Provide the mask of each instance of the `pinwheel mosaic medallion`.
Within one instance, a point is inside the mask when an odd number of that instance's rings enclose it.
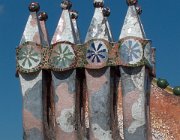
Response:
[[[55,46],[54,47],[52,51],[51,59],[51,63],[54,68],[64,69],[70,67],[73,63],[75,59],[75,54],[73,49],[71,45],[69,44],[64,43],[62,44],[58,44]]]
[[[41,62],[41,50],[37,48],[32,46],[33,45],[27,44],[29,45],[26,45],[18,49],[17,54],[17,59],[18,65],[24,69],[28,70],[38,67],[38,66]]]
[[[135,64],[141,61],[141,60],[143,56],[143,49],[141,43],[138,41],[133,39],[129,39],[127,40],[126,40],[122,43],[119,52],[120,50],[120,57],[123,62],[123,63],[128,64]]]
[[[101,41],[93,41],[93,43],[92,41],[87,49],[87,51],[86,58],[89,64],[93,64],[104,63],[108,60],[108,50],[105,44]]]

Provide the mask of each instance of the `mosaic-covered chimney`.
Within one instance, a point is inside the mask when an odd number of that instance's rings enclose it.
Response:
[[[23,140],[124,140],[141,140],[180,139],[179,131],[180,129],[179,119],[176,114],[168,108],[176,109],[176,113],[180,112],[180,98],[174,95],[180,95],[180,87],[171,88],[164,79],[155,80],[155,48],[151,48],[152,44],[146,37],[140,18],[142,11],[136,0],[127,0],[128,9],[120,35],[118,42],[114,41],[108,19],[110,15],[110,9],[104,6],[105,4],[103,0],[94,0],[92,5],[94,6],[94,13],[84,41],[82,42],[78,25],[78,11],[71,10],[72,4],[69,0],[63,0],[60,5],[62,12],[51,42],[48,33],[46,22],[49,15],[45,12],[39,12],[41,6],[36,2],[32,2],[29,6],[30,15],[27,22],[20,44],[16,50],[17,70],[17,75],[19,78],[22,92],[23,102]],[[159,115],[162,108],[164,115]],[[176,123],[170,124],[168,120]],[[164,120],[164,125],[159,121]],[[165,132],[169,133],[166,136]]]
[[[149,80],[149,71],[143,61],[142,61],[144,57],[150,63],[150,55],[151,47],[148,40],[146,38],[144,30],[139,17],[140,11],[139,7],[137,7],[137,0],[132,1],[128,0],[127,2],[128,6],[128,9],[119,39],[121,43],[120,52],[120,57],[123,63],[120,67],[122,86],[122,96],[123,101],[122,105],[123,107],[123,122],[124,138],[130,140],[138,139],[145,140],[148,138],[148,126],[147,113],[148,115],[147,102],[148,94],[147,90],[150,85]],[[144,48],[145,50],[146,53],[144,53]]]
[[[18,72],[21,85],[23,100],[23,127],[24,131],[23,138],[26,139],[45,139],[44,134],[44,126],[43,122],[44,118],[43,111],[43,94],[42,90],[43,86],[43,73],[41,69],[42,57],[43,57],[41,52],[42,48],[41,29],[37,14],[40,8],[39,4],[35,2],[34,2],[29,5],[29,7],[30,15],[27,22],[21,41],[19,46],[17,50],[17,67],[19,71]]]

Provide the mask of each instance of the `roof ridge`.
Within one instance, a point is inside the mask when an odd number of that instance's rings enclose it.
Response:
[[[163,90],[167,93],[172,94],[170,95],[174,95],[173,91],[173,87],[169,86],[168,86],[164,89],[159,87],[159,88]],[[153,77],[152,82],[153,85],[158,87],[157,83],[158,80],[156,79],[158,78],[154,78]]]

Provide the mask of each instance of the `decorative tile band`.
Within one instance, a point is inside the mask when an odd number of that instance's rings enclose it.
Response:
[[[151,59],[152,61],[151,48],[151,40],[145,40],[140,38],[132,37],[126,37],[121,40],[117,43],[112,43],[102,39],[93,39],[81,45],[77,45],[66,41],[53,44],[51,47],[42,47],[41,45],[31,42],[27,42],[17,48],[16,54],[17,66],[17,71],[24,73],[29,73],[38,71],[42,69],[47,69],[55,71],[63,71],[71,69],[79,68],[98,69],[108,66],[119,66],[136,67],[144,65],[151,69],[152,69],[152,64]]]

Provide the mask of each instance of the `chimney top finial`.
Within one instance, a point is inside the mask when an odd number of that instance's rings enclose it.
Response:
[[[38,16],[38,19],[41,21],[47,21],[48,17],[48,14],[45,12],[40,12]]]
[[[29,6],[28,8],[30,12],[38,12],[40,10],[40,6],[38,2],[32,2]]]
[[[128,5],[128,6],[137,5],[138,1],[139,0],[126,0],[126,1]]]
[[[104,2],[102,1],[97,1],[95,0],[93,4],[95,8],[100,8],[104,7]]]
[[[77,19],[78,17],[78,12],[75,10],[71,10],[70,13],[72,19]]]
[[[110,8],[108,7],[104,8],[103,9],[103,13],[104,17],[109,17],[110,15]]]
[[[71,1],[67,0],[63,0],[61,3],[61,7],[63,10],[67,10],[71,9],[72,5]]]
[[[142,14],[142,10],[141,6],[137,5],[136,8],[138,14],[141,15]]]

